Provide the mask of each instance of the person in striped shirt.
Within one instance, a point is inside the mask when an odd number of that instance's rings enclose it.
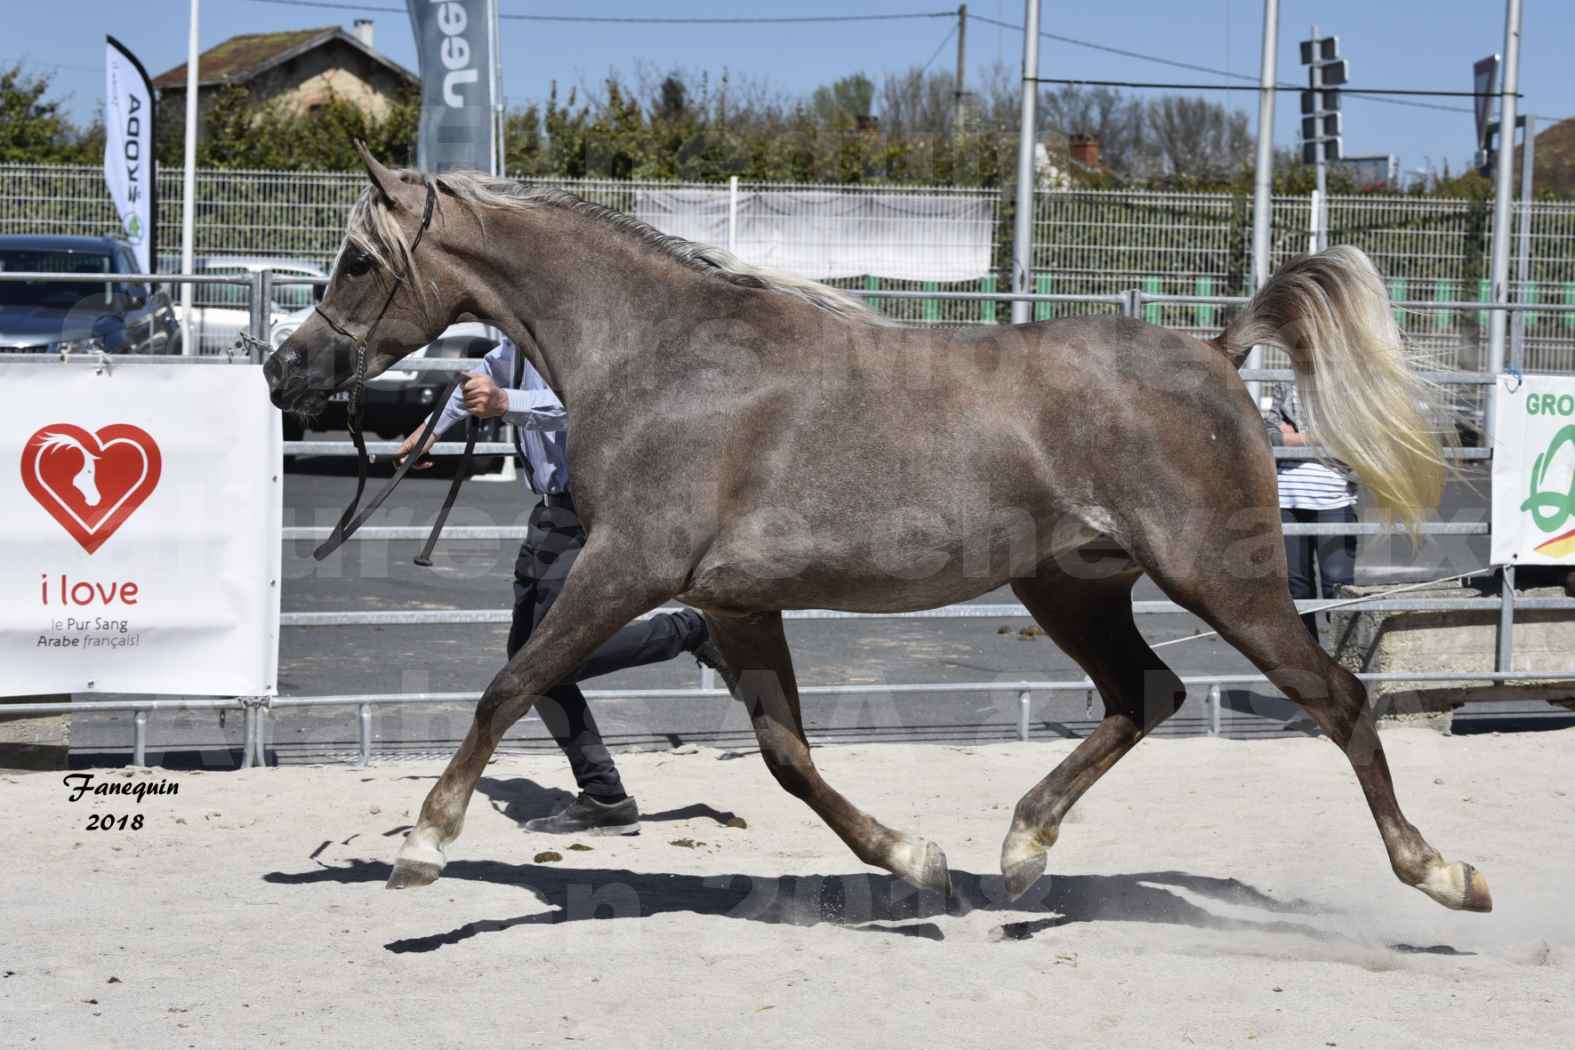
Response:
[[[1354,473],[1342,463],[1307,459],[1282,459],[1276,462],[1281,523],[1354,523],[1356,519],[1357,486]],[[1324,598],[1335,598],[1339,587],[1353,583],[1357,542],[1354,535],[1320,536],[1285,536],[1290,594],[1296,599],[1318,597],[1315,572]],[[1274,385],[1264,423],[1272,446],[1304,447],[1309,444],[1296,387],[1292,383]],[[1315,615],[1310,613],[1301,618],[1314,638],[1318,637]]]

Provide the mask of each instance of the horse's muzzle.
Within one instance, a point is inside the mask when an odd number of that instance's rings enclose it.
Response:
[[[291,350],[287,345],[273,352],[263,363],[262,368],[272,404],[279,409],[288,411],[300,407],[300,402],[310,389],[310,384],[306,377],[303,358],[298,350]]]

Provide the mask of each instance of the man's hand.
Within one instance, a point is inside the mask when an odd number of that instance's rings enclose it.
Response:
[[[437,440],[438,435],[435,430],[432,436],[419,451],[414,448],[425,427],[425,423],[405,439],[394,457],[394,463],[396,467],[402,465],[407,457],[413,454],[418,457],[418,462],[412,465],[413,470],[429,469],[433,465],[431,460],[420,460]]]
[[[468,412],[480,418],[493,418],[503,416],[509,407],[506,393],[485,373],[467,375],[463,388],[464,403]]]

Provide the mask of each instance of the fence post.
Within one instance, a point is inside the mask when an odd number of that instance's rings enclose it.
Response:
[[[737,251],[737,233],[739,194],[739,179],[737,175],[732,175],[729,180],[729,205],[728,212],[727,245],[728,251],[736,255]]]
[[[1495,671],[1513,671],[1513,626],[1515,598],[1515,569],[1513,565],[1504,565],[1501,570],[1501,602]],[[1500,679],[1496,684],[1503,684],[1504,680]]]
[[[1030,724],[1031,690],[1020,690],[1018,697],[1018,739],[1025,742],[1030,739]]]
[[[244,707],[243,720],[241,769],[250,768],[253,764],[253,742],[255,734],[255,723],[258,710],[248,702],[249,698],[241,698]]]
[[[1210,736],[1217,737],[1221,735],[1222,723],[1222,694],[1221,686],[1217,683],[1210,687],[1207,698],[1208,732]]]
[[[132,765],[139,767],[147,766],[146,757],[147,729],[148,713],[146,709],[134,711],[134,743]]]
[[[269,344],[271,323],[271,300],[273,280],[273,273],[266,268],[253,274],[252,281],[249,324],[251,337],[265,344]]]
[[[371,754],[371,723],[372,719],[371,706],[365,703],[358,704],[357,711],[359,746],[359,766],[369,766]]]

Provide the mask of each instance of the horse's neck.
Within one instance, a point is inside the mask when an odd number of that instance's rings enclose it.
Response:
[[[624,373],[663,331],[692,331],[708,318],[707,296],[699,285],[710,278],[633,240],[629,235],[590,217],[546,206],[520,213],[493,236],[500,250],[495,252],[491,311],[496,321],[561,397],[578,387]],[[531,245],[528,252],[518,251],[518,245]]]

